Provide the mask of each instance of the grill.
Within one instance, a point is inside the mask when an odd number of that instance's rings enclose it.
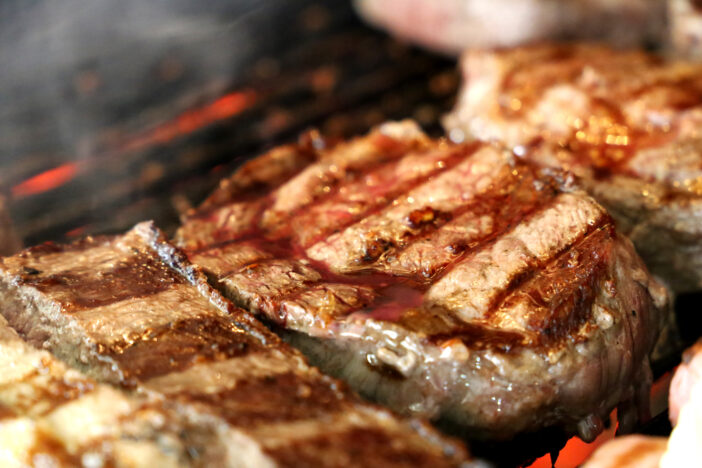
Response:
[[[83,235],[122,232],[143,219],[151,219],[171,234],[178,224],[179,214],[204,198],[219,180],[246,160],[275,145],[294,140],[301,132],[315,127],[329,137],[350,137],[388,119],[414,118],[431,134],[440,135],[439,117],[452,106],[460,79],[453,61],[402,44],[359,23],[350,5],[332,0],[281,2],[212,2],[213,15],[220,17],[218,33],[202,37],[188,37],[182,44],[153,40],[142,54],[132,54],[133,43],[114,49],[100,42],[77,59],[58,64],[50,75],[19,82],[22,50],[3,45],[11,74],[0,78],[0,192],[5,195],[18,233],[27,246],[49,240],[64,241]],[[21,45],[31,44],[43,31],[20,32],[21,25],[31,26],[38,11],[49,15],[54,7],[36,1],[28,8],[11,1],[0,7],[0,39],[19,33]],[[661,436],[670,432],[666,409],[667,383],[680,355],[675,355],[654,370],[657,380],[653,393],[660,411],[640,432]],[[558,457],[560,467],[579,462],[594,446],[572,439]],[[680,297],[676,307],[683,331],[692,318],[699,295]],[[173,1],[176,19],[193,18],[196,1]],[[240,30],[254,31],[256,39],[240,51],[237,35]],[[68,108],[57,105],[45,83],[60,91]],[[505,448],[488,447],[485,453],[499,464]],[[509,447],[509,452],[527,454],[528,440]],[[148,79],[135,83],[135,70],[146,70]],[[75,115],[88,116],[88,125],[74,125]],[[535,462],[534,467],[552,466],[547,455]],[[148,63],[135,63],[133,55],[147,55]],[[61,9],[75,7],[73,0],[62,0]],[[554,438],[552,445],[555,454],[562,441]],[[173,19],[156,25],[167,30]],[[215,56],[206,60],[198,55],[212,52]],[[614,426],[600,440],[613,437]],[[683,336],[686,346],[697,337]],[[109,13],[104,1],[96,3]],[[126,9],[138,2],[126,2]]]

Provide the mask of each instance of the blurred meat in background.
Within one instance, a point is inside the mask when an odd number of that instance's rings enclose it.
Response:
[[[598,40],[621,46],[649,45],[661,42],[665,36],[666,0],[496,0],[492,1],[476,0],[356,0],[357,9],[368,21],[399,36],[434,50],[450,54],[457,54],[469,47],[509,46],[545,40]]]

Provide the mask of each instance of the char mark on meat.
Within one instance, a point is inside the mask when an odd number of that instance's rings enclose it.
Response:
[[[646,394],[650,381],[648,356],[666,310],[666,292],[651,278],[627,239],[619,235],[605,209],[579,189],[568,174],[528,163],[495,145],[475,143],[453,144],[444,140],[429,140],[412,122],[387,123],[367,135],[322,151],[317,161],[258,198],[234,195],[214,213],[205,207],[209,222],[196,210],[185,219],[175,238],[233,301],[274,323],[321,368],[343,378],[362,393],[400,412],[434,417],[444,424],[475,437],[502,439],[554,425],[591,440],[601,428],[601,421],[619,403],[636,401],[642,412],[632,416],[646,418]],[[214,239],[210,223],[236,212],[245,214]]]
[[[472,50],[465,53],[462,62],[464,84],[456,108],[444,121],[448,131],[457,138],[499,141],[538,164],[567,169],[579,176],[584,187],[611,212],[620,231],[630,237],[652,273],[663,278],[675,292],[693,291],[702,288],[702,191],[702,139],[698,130],[702,116],[702,64],[681,61],[666,61],[657,56],[638,51],[616,51],[603,46],[586,44],[546,45],[500,50]]]
[[[441,437],[421,422],[402,421],[384,410],[361,402],[342,383],[323,375],[243,309],[239,309],[209,286],[202,271],[188,262],[184,254],[168,242],[152,223],[143,223],[121,236],[88,238],[70,245],[45,244],[0,260],[0,309],[12,327],[30,343],[41,346],[98,381],[110,383],[159,399],[165,409],[208,436],[200,445],[188,450],[192,457],[187,466],[275,467],[296,465],[295,459],[309,466],[457,466],[467,459],[462,446]],[[369,439],[358,434],[374,434]]]

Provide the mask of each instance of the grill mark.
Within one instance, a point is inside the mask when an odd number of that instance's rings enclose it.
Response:
[[[263,222],[258,224],[263,232],[273,239],[292,236],[287,220],[295,217],[305,209],[330,199],[338,193],[340,188],[354,183],[369,173],[384,165],[391,165],[400,161],[404,155],[414,150],[418,149],[419,143],[414,140],[400,140],[380,134],[373,134],[366,138],[372,139],[372,143],[376,150],[377,154],[370,162],[366,162],[365,167],[361,169],[351,166],[346,166],[342,171],[342,177],[334,176],[331,170],[329,175],[330,179],[328,183],[329,191],[310,193],[311,200],[286,212],[275,208],[275,200],[279,194],[279,189],[285,186],[280,184],[271,194],[274,199],[271,205],[262,211]],[[266,226],[265,215],[272,215],[281,216],[273,226]],[[293,181],[292,177],[288,183]]]
[[[450,246],[456,254],[455,258],[446,264],[437,268],[435,272],[426,278],[424,278],[425,282],[435,282],[451,271],[452,268],[464,258],[477,249],[482,248],[504,234],[516,225],[528,219],[534,214],[548,206],[558,193],[555,186],[544,187],[542,192],[534,189],[532,193],[537,196],[537,200],[520,200],[510,204],[514,194],[512,190],[508,190],[513,181],[509,181],[488,193],[479,196],[471,203],[463,205],[449,214],[452,220],[470,212],[478,216],[494,214],[495,226],[491,232],[486,235],[477,238],[464,245],[459,244]],[[430,233],[421,233],[414,236],[410,236],[407,243],[393,251],[393,256],[396,257],[409,248],[419,239],[428,239],[438,233],[442,227],[446,226],[449,222],[436,226]],[[534,173],[530,171],[526,175],[527,179],[526,184],[535,182]],[[524,179],[520,179],[517,184],[524,184]],[[421,281],[421,277],[417,276],[412,279]],[[495,196],[493,192],[506,192]]]
[[[378,213],[385,209],[395,200],[402,197],[415,188],[425,183],[431,178],[450,170],[472,155],[480,145],[478,142],[472,142],[449,151],[445,157],[439,161],[443,164],[425,174],[406,180],[393,189],[383,192],[360,211],[352,214],[341,222],[320,228],[318,232],[307,238],[304,242],[300,241],[302,235],[296,232],[294,236],[301,247],[305,249],[322,240],[332,233],[340,231],[360,220]],[[342,188],[351,189],[348,194],[352,195],[357,192],[353,190],[360,181],[355,181],[342,187],[338,187],[335,194],[315,204],[318,208],[323,202],[337,199],[341,202],[351,202],[350,198],[339,195]],[[359,176],[361,180],[375,172],[389,172],[398,165],[402,163],[402,159],[392,161],[376,171],[369,171]],[[304,226],[312,224],[309,216],[303,216],[299,224]],[[424,151],[425,155],[441,150],[437,148],[430,148]],[[382,197],[382,201],[378,202],[378,197]]]
[[[199,403],[211,408],[233,426],[250,428],[263,424],[273,424],[308,419],[317,419],[329,414],[351,409],[355,401],[351,395],[341,389],[333,382],[326,379],[315,373],[305,375],[293,372],[288,372],[239,381],[233,387],[221,389],[215,392],[184,392],[170,397],[190,402]]]
[[[321,466],[328,462],[328,454],[334,452],[338,467],[368,466],[368,461],[373,460],[372,466],[383,467],[432,466],[436,468],[454,466],[440,451],[431,452],[417,441],[409,440],[401,440],[379,427],[349,427],[342,431],[330,430],[311,437],[295,440],[280,447],[269,447],[264,450],[282,466],[290,467],[303,466]]]
[[[364,268],[358,264],[372,264],[385,255],[389,249],[396,249],[411,242],[415,238],[428,232],[447,222],[457,210],[466,209],[466,202],[458,203],[455,197],[460,193],[455,193],[451,199],[456,206],[449,211],[444,211],[426,204],[419,210],[424,210],[428,208],[432,210],[432,221],[437,221],[420,223],[419,229],[412,229],[412,221],[405,218],[404,231],[400,233],[391,233],[396,238],[388,238],[379,237],[371,239],[374,228],[363,224],[382,211],[382,209],[377,213],[367,215],[362,219],[341,231],[336,239],[328,238],[308,248],[306,254],[317,246],[325,244],[328,249],[336,241],[343,242],[349,235],[348,230],[358,226],[360,232],[354,233],[365,237],[364,253],[359,253],[360,257],[355,260],[357,264],[352,266],[353,270],[362,271],[369,268]],[[414,189],[427,191],[432,183],[436,184],[437,178],[425,179]],[[388,207],[407,197],[412,196],[412,189],[391,201]],[[496,170],[504,170],[508,168],[507,163],[495,167]],[[441,172],[440,177],[445,177],[453,172],[451,171]],[[492,181],[503,182],[505,179],[493,178]],[[482,195],[476,192],[470,198],[476,198]],[[486,146],[486,151],[497,151]],[[468,161],[472,158],[465,158],[461,163]],[[454,176],[459,177],[464,174],[459,173]],[[454,171],[460,164],[458,164],[453,167]],[[345,265],[345,269],[349,269],[349,265]],[[398,230],[403,230],[398,224]],[[471,156],[477,154],[473,152]],[[461,186],[456,189],[461,190]]]
[[[590,64],[594,55],[566,45],[553,49],[548,58],[540,57],[527,63],[520,63],[512,67],[503,78],[500,90],[501,99],[506,103],[515,98],[521,103],[518,112],[505,105],[500,106],[500,114],[509,120],[522,117],[528,108],[533,108],[534,104],[549,89],[560,84],[570,85],[588,94],[588,98],[592,106],[589,114],[598,115],[593,109],[599,108],[617,124],[624,128],[629,139],[626,145],[609,144],[605,141],[598,144],[592,144],[580,141],[575,137],[578,131],[587,131],[587,127],[573,130],[566,139],[565,147],[570,150],[580,164],[594,167],[596,178],[606,178],[615,173],[630,173],[626,166],[627,162],[641,149],[653,147],[663,144],[675,138],[675,131],[666,131],[662,129],[640,128],[629,124],[623,113],[621,103],[641,98],[645,94],[655,89],[666,88],[684,91],[681,98],[677,95],[669,96],[665,103],[666,107],[679,111],[684,111],[699,104],[702,94],[702,86],[698,77],[691,75],[671,78],[668,73],[655,80],[641,83],[637,88],[629,87],[622,89],[619,85],[620,80],[616,78],[608,85],[616,90],[612,95],[605,97],[597,96],[580,86],[577,82],[578,78]],[[537,81],[537,86],[531,86],[529,96],[516,92],[525,86],[515,86],[512,82],[515,76],[524,73],[525,68],[528,76],[534,77],[537,69],[541,73],[550,66],[559,65],[559,61],[565,63],[562,68],[567,68],[570,74],[562,73],[545,81]],[[604,55],[612,60],[622,59],[631,62],[634,68],[647,70],[665,70],[665,65],[660,58],[648,54],[622,55],[605,50]],[[604,63],[595,63],[595,70],[604,68]],[[511,57],[507,54],[501,59],[509,61]]]
[[[590,318],[591,306],[597,293],[597,284],[606,272],[606,268],[612,245],[603,245],[613,236],[613,225],[601,227],[589,234],[571,249],[554,260],[554,266],[559,274],[552,280],[571,281],[557,289],[560,294],[554,294],[550,301],[545,298],[543,292],[550,279],[548,270],[543,272],[530,290],[523,291],[534,303],[538,304],[539,310],[545,310],[550,313],[542,315],[534,313],[528,319],[527,328],[536,334],[541,345],[547,346],[566,338],[572,331],[577,329]],[[568,265],[575,261],[580,263],[576,265]]]
[[[72,271],[43,275],[41,271],[30,267],[24,267],[22,272],[18,274],[18,284],[33,287],[43,293],[59,297],[65,310],[69,311],[79,309],[94,308],[111,304],[135,297],[145,297],[156,294],[177,284],[185,284],[185,279],[154,258],[143,252],[139,252],[125,260],[120,260],[114,268],[96,273],[90,272],[83,274]]]
[[[263,156],[247,161],[230,176],[222,181],[214,193],[207,198],[194,212],[188,214],[187,219],[205,219],[215,211],[233,202],[235,198],[239,201],[252,200],[270,195],[275,188],[293,178],[305,169],[320,159],[319,150],[329,146],[329,142],[324,139],[315,130],[302,135],[299,143],[272,150],[279,151],[289,150],[294,153],[285,158],[293,164],[289,171],[278,174],[274,174],[272,178],[265,180],[256,180],[260,172],[256,168],[266,162],[281,167],[282,163],[275,158],[275,154],[270,152]]]
[[[497,296],[493,298],[484,316],[489,319],[497,310],[509,296],[529,280],[533,278],[536,273],[542,273],[543,268],[550,263],[557,261],[559,257],[570,250],[576,245],[582,242],[592,233],[601,228],[609,226],[613,230],[613,222],[608,214],[604,214],[592,225],[588,225],[588,228],[575,240],[556,252],[552,252],[549,257],[541,260],[533,260],[529,262],[528,269],[512,277],[509,283],[505,289],[501,290]],[[548,209],[548,206],[544,206],[541,211]]]
[[[184,370],[194,364],[206,361],[217,361],[244,356],[252,352],[262,349],[263,345],[255,336],[251,336],[245,329],[239,327],[229,318],[216,315],[191,318],[158,326],[147,330],[135,336],[128,337],[113,343],[97,345],[99,354],[110,357],[116,361],[125,377],[125,385],[154,378],[165,374]]]

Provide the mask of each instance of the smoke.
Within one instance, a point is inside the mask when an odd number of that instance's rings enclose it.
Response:
[[[196,0],[8,0],[0,2],[0,165],[6,167],[29,155],[41,154],[46,160],[59,164],[65,160],[89,156],[94,149],[94,142],[116,125],[137,128],[190,105],[197,99],[215,95],[237,80],[248,63],[266,48],[266,28],[271,12],[285,9],[283,0],[217,0],[204,3]],[[9,182],[0,178],[0,184]]]

